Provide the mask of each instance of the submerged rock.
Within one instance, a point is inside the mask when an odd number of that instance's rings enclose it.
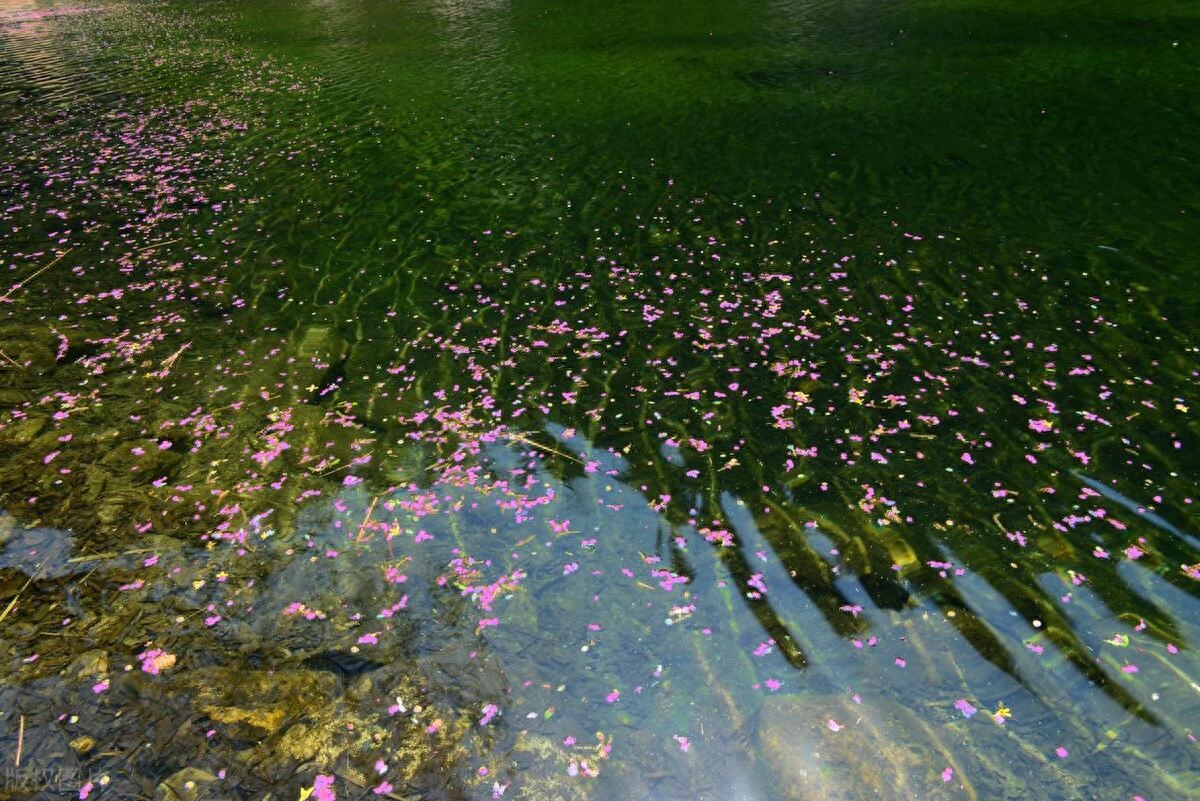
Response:
[[[93,751],[97,744],[96,739],[88,735],[83,735],[70,740],[69,744],[72,750],[81,755]]]
[[[340,381],[349,350],[349,345],[333,327],[325,325],[310,325],[294,333],[292,339],[293,344],[291,357],[286,359],[283,373],[288,375],[290,392],[296,399],[305,399],[309,402],[319,402],[323,391]]]
[[[512,763],[522,768],[521,780],[513,789],[513,797],[527,801],[585,801],[591,797],[592,780],[569,775],[566,768],[573,760],[572,754],[550,738],[521,732],[510,755]]]
[[[337,681],[332,676],[305,670],[245,671],[235,678],[219,668],[191,671],[185,678],[194,687],[196,708],[216,722],[249,728],[253,731],[245,733],[258,736],[277,734],[289,718],[294,719],[326,708],[338,692]]]
[[[48,422],[43,416],[29,416],[6,424],[0,430],[0,447],[6,447],[19,448],[28,447],[41,432],[46,428]]]
[[[763,705],[758,733],[761,758],[776,776],[781,798],[791,801],[856,801],[868,799],[883,801],[974,799],[977,795],[961,769],[955,769],[957,758],[938,738],[933,728],[910,710],[894,702],[878,699],[857,703],[847,695],[814,695],[770,696]]]
[[[302,662],[303,666],[311,669],[332,673],[343,678],[350,678],[382,668],[384,664],[359,655],[345,651],[330,650],[321,652],[308,657]]]
[[[161,801],[198,801],[198,799],[212,797],[212,785],[219,780],[216,776],[198,768],[190,767],[181,770],[174,774],[157,787],[155,797]]]
[[[10,323],[0,327],[0,341],[4,342],[4,356],[0,361],[4,368],[0,380],[9,385],[27,386],[36,385],[37,381],[56,366],[56,339],[49,328],[38,326],[30,326],[20,323]]]
[[[74,658],[66,668],[65,673],[73,678],[81,680],[93,679],[104,676],[109,671],[109,663],[107,651],[96,649],[85,652]]]
[[[288,716],[287,710],[281,707],[273,706],[254,708],[248,708],[233,706],[209,706],[202,709],[214,721],[225,724],[243,724],[268,735],[277,733]]]

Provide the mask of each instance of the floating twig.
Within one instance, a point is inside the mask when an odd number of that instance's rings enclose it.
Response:
[[[24,366],[16,361],[1,349],[0,350],[0,359],[2,359],[12,366],[18,369],[23,369]]]
[[[109,552],[87,555],[72,557],[67,560],[67,564],[83,562],[105,560],[125,556],[156,551],[158,549],[151,547],[134,549],[121,552]]]
[[[175,239],[167,240],[150,244],[137,249],[134,251],[140,253],[154,248],[176,243],[182,240],[178,238]]]
[[[547,445],[542,444],[530,439],[524,435],[519,433],[514,434],[510,433],[504,433],[503,435],[514,441],[548,452],[575,462],[579,464],[583,464],[582,460],[576,457]]]
[[[0,297],[0,302],[5,302],[9,300],[11,295],[19,289],[42,273],[48,270],[63,259],[75,249],[73,247],[68,249],[48,264],[34,272],[33,274],[14,285],[10,290]]]
[[[363,534],[366,528],[370,522],[373,511],[380,497],[375,495],[370,502],[363,520],[359,527],[355,537],[355,542],[360,543],[364,541]]]
[[[164,360],[159,371],[150,375],[160,378],[165,378],[170,372],[175,363],[185,350],[191,347],[192,341],[184,344]]]
[[[170,369],[182,353],[190,347],[192,343],[190,342],[185,343],[170,356],[165,359],[162,366],[163,370]]]
[[[41,571],[42,565],[39,565],[38,567],[8,604],[0,615],[0,624],[4,621],[14,608],[23,593],[36,579]]]
[[[314,474],[320,477],[325,477],[337,472],[355,467],[355,463],[353,461],[349,461],[343,464],[338,465],[328,469],[323,472]],[[368,451],[363,454],[364,457],[373,455],[374,451]],[[312,472],[310,469],[310,475]]]

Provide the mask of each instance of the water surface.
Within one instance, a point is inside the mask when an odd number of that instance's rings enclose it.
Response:
[[[1184,799],[1196,794],[1200,545],[1196,508],[1197,258],[1200,21],[1190,3],[475,2],[0,3],[0,457],[1,757],[15,768],[5,793],[133,798],[194,782],[213,797],[312,797],[767,799],[953,798]]]

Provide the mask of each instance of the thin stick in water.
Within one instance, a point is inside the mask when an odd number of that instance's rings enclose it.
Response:
[[[0,302],[8,301],[13,293],[35,278],[42,273],[48,270],[63,259],[75,249],[73,247],[68,249],[48,264],[34,272],[33,274],[14,285],[10,290],[0,297]]]

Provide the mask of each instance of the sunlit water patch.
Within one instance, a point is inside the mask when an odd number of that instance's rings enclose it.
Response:
[[[1037,28],[1008,10],[772,4],[754,13],[712,4],[694,15],[649,3],[579,12],[548,3],[163,4],[9,5],[2,10],[0,285],[0,656],[0,757],[14,765],[13,792],[56,797],[264,797],[775,799],[948,798],[1184,799],[1196,794],[1200,561],[1196,514],[1194,289],[1195,180],[1166,165],[1191,157],[1180,144],[1138,132],[1193,129],[1194,19],[1182,10],[1100,10],[1087,22],[1037,9]],[[1112,140],[1094,138],[1093,108],[1107,108]],[[963,30],[987,42],[972,58],[960,49]]]

